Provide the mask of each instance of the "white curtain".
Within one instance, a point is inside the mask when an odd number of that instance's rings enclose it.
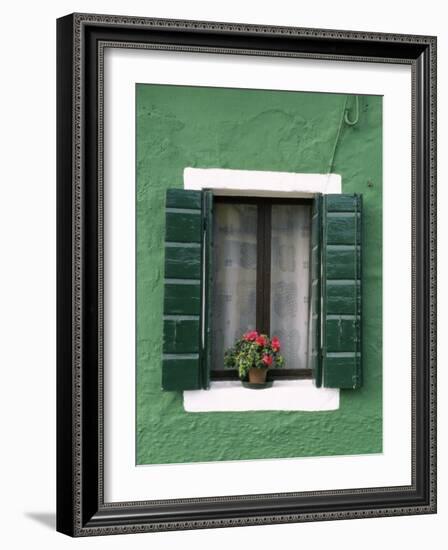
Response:
[[[256,317],[256,273],[257,251],[256,237],[257,233],[257,207],[252,205],[234,204],[217,204],[214,211],[213,282],[213,299],[212,304],[213,324],[212,353],[214,369],[222,369],[224,353],[244,332],[255,329]]]
[[[285,359],[285,368],[306,368],[308,347],[308,316],[309,282],[310,226],[310,208],[306,205],[272,205],[271,278],[271,336],[278,336],[281,342],[282,347],[281,351]]]

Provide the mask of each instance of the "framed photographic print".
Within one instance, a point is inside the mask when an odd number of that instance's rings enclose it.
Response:
[[[431,37],[83,14],[58,19],[58,477],[57,530],[77,536],[432,513],[436,512],[436,318],[435,262],[436,246],[436,39]]]

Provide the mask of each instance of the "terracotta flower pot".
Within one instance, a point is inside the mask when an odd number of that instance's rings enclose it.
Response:
[[[249,381],[250,383],[259,384],[263,384],[266,382],[267,368],[256,368],[254,367],[249,370]]]

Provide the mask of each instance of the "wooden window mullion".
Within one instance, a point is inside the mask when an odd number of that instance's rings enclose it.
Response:
[[[270,312],[271,288],[271,204],[261,200],[258,204],[257,229],[257,268],[256,291],[256,325],[257,329],[260,333],[269,334],[270,330]]]

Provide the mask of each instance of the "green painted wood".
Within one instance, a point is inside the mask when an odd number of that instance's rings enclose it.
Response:
[[[310,280],[309,321],[308,348],[308,366],[312,371],[313,378],[317,387],[321,387],[322,381],[321,346],[321,274],[321,250],[322,228],[322,195],[316,194],[313,201],[311,223]]]
[[[323,196],[322,215],[322,313],[324,321],[322,328],[322,370],[323,386],[327,387],[353,389],[360,387],[362,383],[361,312],[362,252],[361,248],[362,230],[362,199],[360,195],[327,195]]]
[[[190,210],[189,212],[172,210],[166,212],[166,241],[170,242],[187,243],[201,243],[202,237],[201,228],[202,226],[201,211]]]
[[[164,356],[162,362],[162,389],[166,391],[193,390],[201,388],[200,379],[200,371],[198,367],[199,359],[198,355],[190,358],[183,358],[179,356],[171,358]]]
[[[327,349],[337,352],[342,352],[348,349],[354,349],[356,345],[357,331],[357,321],[356,317],[349,319],[345,318],[342,316],[336,316],[336,318],[331,318],[327,316],[326,321],[326,339]]]
[[[334,388],[338,388],[355,389],[360,387],[362,382],[359,367],[361,356],[356,354],[350,355],[345,353],[340,355],[327,354],[325,361],[324,383],[325,387]]]
[[[212,260],[213,256],[213,195],[211,190],[203,190],[203,213],[205,233],[205,238],[203,254],[204,268],[204,281],[203,279],[204,290],[203,294],[205,298],[204,311],[204,339],[203,344],[202,367],[201,371],[203,388],[208,388],[210,384],[210,375],[212,360],[212,310],[211,306],[212,302],[213,276]]]
[[[200,319],[199,316],[195,319],[185,319],[181,318],[173,319],[164,319],[163,353],[168,354],[198,353],[200,348],[200,344],[198,336],[200,332]]]
[[[343,315],[352,314],[360,314],[361,303],[360,288],[360,281],[352,280],[343,281],[327,279],[326,280],[326,314],[332,315],[339,314]]]
[[[336,212],[326,212],[326,244],[329,245],[333,244],[338,245],[353,245],[360,241],[360,232],[361,228],[360,223],[360,216],[354,213]]]
[[[199,315],[201,312],[201,288],[200,284],[185,284],[165,283],[165,289],[164,312],[165,315]]]
[[[188,247],[176,246],[166,246],[165,251],[165,278],[194,279],[200,279],[202,269],[201,256],[202,252],[200,246],[192,246]]]
[[[354,279],[356,275],[357,266],[360,265],[360,248],[357,246],[355,251],[352,245],[335,245],[337,246],[327,245],[326,252],[326,274],[329,279]]]
[[[166,210],[164,296],[163,348],[162,373],[162,388],[167,391],[180,391],[190,389],[198,389],[202,387],[202,360],[201,356],[202,342],[202,335],[203,235],[202,192],[179,189],[168,189],[166,196]]]
[[[166,193],[166,208],[175,208],[192,209],[201,210],[202,200],[202,192],[200,191],[189,190],[179,189],[168,189]]]
[[[358,200],[356,195],[350,194],[330,194],[326,196],[326,208],[327,212],[346,212],[353,213],[356,209],[357,202]]]

